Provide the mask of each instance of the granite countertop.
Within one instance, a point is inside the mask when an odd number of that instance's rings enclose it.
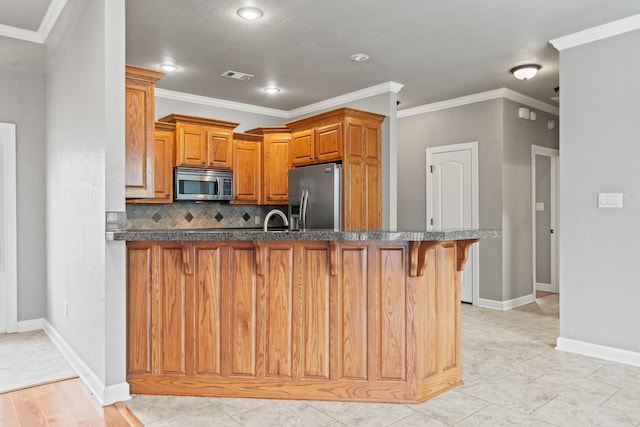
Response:
[[[428,231],[422,230],[351,230],[347,231],[319,230],[296,231],[276,230],[265,232],[261,229],[231,229],[210,228],[206,229],[133,229],[119,231],[106,231],[106,240],[117,241],[228,241],[232,240],[239,241],[273,240],[324,241],[440,241],[492,238],[498,238],[502,236],[501,230],[493,229],[445,229]]]

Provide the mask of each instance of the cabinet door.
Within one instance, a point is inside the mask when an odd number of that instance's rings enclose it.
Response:
[[[152,252],[153,245],[149,242],[128,242],[127,247],[127,294],[126,298],[127,304],[126,308],[127,316],[127,374],[152,374],[152,320],[155,314],[154,303],[154,290],[152,278],[153,259]]]
[[[312,129],[308,130],[296,132],[292,133],[291,150],[291,164],[294,166],[309,164],[314,163],[315,150],[314,133]]]
[[[232,242],[229,246],[229,255],[225,277],[225,281],[228,285],[229,292],[227,298],[229,311],[228,316],[229,334],[226,347],[229,353],[228,358],[228,376],[256,377],[257,373],[257,361],[259,349],[258,340],[262,338],[258,330],[259,304],[259,292],[256,271],[256,249],[252,243]]]
[[[265,136],[265,140],[263,145],[264,155],[262,189],[262,204],[286,204],[288,200],[288,187],[289,153],[290,136]]]
[[[340,160],[342,156],[342,124],[339,123],[329,125],[320,127],[315,129],[316,149],[316,160],[321,163],[333,160]]]
[[[154,198],[154,157],[153,145],[154,113],[154,87],[152,83],[130,78],[126,78],[125,101],[125,194],[127,198]]]
[[[202,126],[179,123],[176,125],[177,141],[177,155],[176,164],[179,166],[187,166],[202,167],[207,164],[207,128]]]
[[[155,160],[154,165],[154,203],[173,203],[173,181],[172,177],[173,173],[173,156],[175,133],[166,131],[156,131],[154,141],[154,156]]]
[[[222,372],[222,364],[227,358],[222,345],[222,316],[223,280],[224,261],[227,257],[228,247],[218,242],[195,242],[194,246],[193,267],[194,277],[193,294],[193,311],[192,315],[194,330],[191,336],[193,343],[193,371],[196,376],[220,376]]]
[[[191,325],[187,314],[193,311],[189,302],[186,276],[183,271],[184,247],[178,242],[162,242],[157,244],[155,273],[155,280],[157,288],[157,295],[156,300],[158,301],[156,323],[152,330],[157,331],[154,356],[155,373],[161,375],[187,375],[187,359],[188,345],[187,335]]]
[[[343,228],[347,230],[352,229],[377,229],[381,227],[381,187],[380,164],[379,158],[380,154],[380,132],[379,127],[376,123],[372,123],[362,120],[350,119],[346,125],[346,151],[343,166]]]
[[[210,128],[207,132],[208,165],[210,167],[231,169],[232,165],[232,137],[229,132],[220,130],[215,128]]]
[[[234,141],[233,146],[233,155],[234,193],[233,202],[238,204],[247,203],[255,204],[259,203],[260,193],[260,143],[256,141]]]

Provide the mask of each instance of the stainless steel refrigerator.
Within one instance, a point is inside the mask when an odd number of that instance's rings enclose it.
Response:
[[[341,192],[341,164],[334,163],[298,167],[288,171],[288,211],[291,230],[327,229],[340,230],[341,226],[341,207],[342,203]]]

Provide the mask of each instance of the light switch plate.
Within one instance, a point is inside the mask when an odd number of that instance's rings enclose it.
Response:
[[[598,208],[622,208],[623,204],[622,203],[623,197],[623,193],[598,193]]]
[[[545,207],[544,202],[536,202],[535,207],[537,212],[538,211],[544,211],[545,209]]]

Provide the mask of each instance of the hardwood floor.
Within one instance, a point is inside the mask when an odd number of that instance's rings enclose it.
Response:
[[[0,394],[0,427],[13,427],[62,426],[68,427],[77,426],[115,426],[119,427],[143,425],[129,410],[124,404],[120,402],[104,407],[100,406],[80,379],[74,378],[37,385],[6,392]]]

